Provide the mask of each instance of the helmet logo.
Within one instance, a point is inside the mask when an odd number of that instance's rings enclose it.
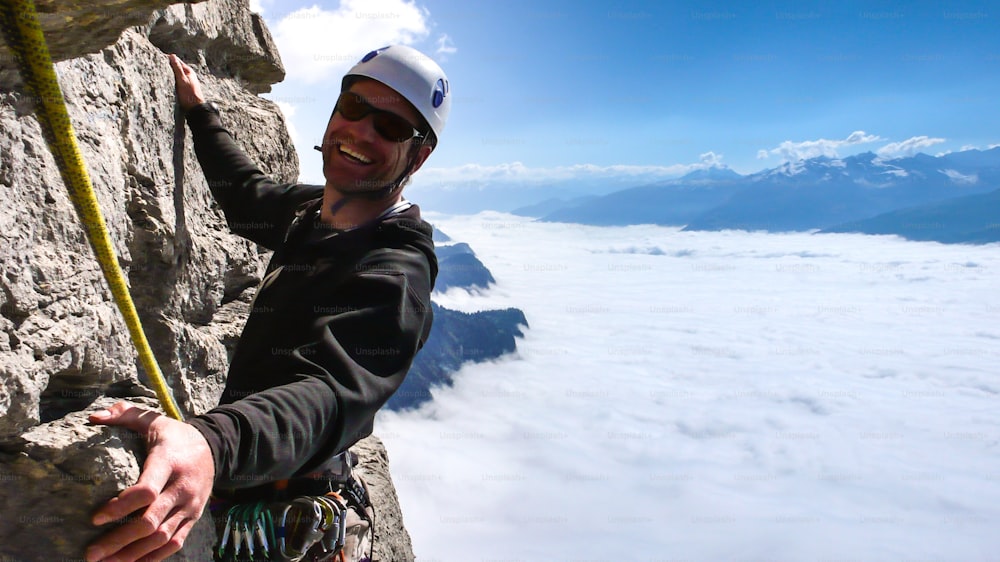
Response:
[[[433,92],[432,103],[434,108],[440,107],[443,102],[445,97],[448,93],[449,87],[447,80],[442,79],[438,79]]]
[[[369,61],[374,58],[383,51],[390,47],[382,47],[384,48],[377,49],[369,52],[361,59],[360,63],[365,63]]]

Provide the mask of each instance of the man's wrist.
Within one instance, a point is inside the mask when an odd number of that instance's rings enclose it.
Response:
[[[194,417],[185,420],[185,423],[192,427],[197,431],[208,448],[214,465],[214,474],[217,478],[223,466],[222,459],[224,445],[222,437],[212,430],[216,429],[207,423],[199,417]]]
[[[206,127],[221,126],[221,115],[219,107],[214,102],[208,101],[192,107],[185,111],[184,116],[189,127],[191,127],[192,131],[201,130]]]
[[[203,101],[186,109],[186,113],[189,114],[203,112],[213,113],[220,116],[220,109],[216,103],[212,101]]]

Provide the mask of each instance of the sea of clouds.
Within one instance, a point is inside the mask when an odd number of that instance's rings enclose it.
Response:
[[[1000,555],[1000,374],[1000,246],[945,245],[863,235],[790,233],[686,232],[659,226],[602,227],[534,222],[523,217],[489,212],[471,216],[431,216],[432,223],[455,240],[469,243],[497,280],[497,286],[480,295],[454,289],[434,298],[444,306],[467,311],[512,306],[523,309],[530,325],[515,355],[460,370],[453,387],[436,389],[433,401],[417,411],[379,414],[375,431],[386,443],[405,519],[419,561],[746,560],[997,560]]]

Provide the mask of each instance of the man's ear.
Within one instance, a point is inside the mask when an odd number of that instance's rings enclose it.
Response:
[[[420,148],[412,170],[410,172],[410,176],[417,171],[427,159],[430,155],[434,148],[434,147],[427,145],[422,145]]]

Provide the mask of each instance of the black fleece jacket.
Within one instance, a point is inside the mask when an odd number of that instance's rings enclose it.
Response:
[[[347,232],[332,231],[318,220],[323,187],[297,184],[277,184],[260,171],[245,155],[222,124],[218,114],[204,105],[190,109],[186,118],[193,135],[195,150],[213,195],[220,204],[233,232],[275,251],[256,294],[251,311],[231,361],[226,386],[217,408],[187,420],[207,438],[215,460],[217,488],[244,488],[311,472],[328,459],[371,433],[375,414],[402,382],[415,355],[429,336],[432,319],[429,296],[438,271],[429,224],[422,220],[417,207]]]

